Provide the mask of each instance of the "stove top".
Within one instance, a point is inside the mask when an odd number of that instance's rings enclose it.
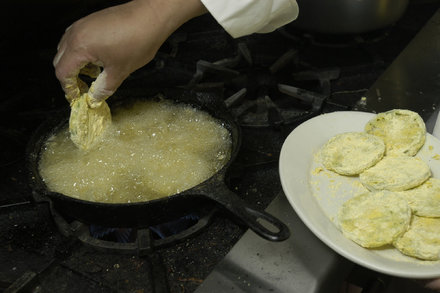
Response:
[[[242,128],[242,147],[228,177],[228,185],[239,197],[263,210],[280,194],[281,190],[278,174],[278,156],[285,137],[300,123],[318,114],[332,111],[362,109],[362,98],[373,83],[435,11],[436,3],[412,4],[405,16],[394,26],[380,31],[358,36],[330,36],[309,34],[286,27],[269,34],[232,39],[207,15],[186,24],[169,38],[151,63],[131,75],[115,94],[115,99],[130,96],[145,96],[169,87],[205,92],[214,92],[221,97]],[[75,19],[96,7],[90,4],[80,8],[66,1],[43,11],[40,18],[29,15],[28,22],[8,29],[0,47],[5,56],[11,56],[4,63],[6,85],[0,99],[0,134],[3,142],[0,154],[0,289],[9,292],[193,292],[202,284],[209,274],[245,233],[246,228],[222,211],[216,211],[201,230],[189,237],[171,244],[141,252],[137,249],[123,253],[119,251],[91,245],[75,237],[83,232],[83,226],[68,227],[75,233],[63,233],[48,204],[35,202],[28,184],[28,172],[26,166],[26,149],[29,138],[38,126],[48,117],[68,107],[51,65],[58,39],[64,29]],[[17,15],[20,4],[10,4],[11,19]],[[139,237],[151,237],[148,231]]]

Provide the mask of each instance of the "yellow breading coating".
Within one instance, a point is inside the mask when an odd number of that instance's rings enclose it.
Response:
[[[371,192],[365,193],[352,198],[344,203],[339,211],[338,216],[339,225],[344,235],[345,236],[363,247],[370,248],[378,247],[393,243],[393,241],[408,229],[411,218],[411,210],[405,199],[392,192],[384,190],[385,191]]]
[[[425,182],[421,185],[409,190],[403,191],[401,193],[407,200],[415,215],[429,217],[440,217],[440,179],[430,178]]]
[[[418,113],[409,110],[395,109],[386,112],[380,113],[366,124],[365,129],[366,132],[380,137],[383,139],[386,145],[386,155],[405,155],[414,156],[420,149],[424,145],[426,137],[426,127],[424,122]]]
[[[379,190],[402,191],[413,188],[423,183],[432,175],[428,164],[420,159],[418,158],[406,156],[400,156],[398,157],[385,157],[374,166],[361,173],[359,177],[360,180],[365,187],[372,191]]]
[[[432,218],[413,216],[411,223],[410,229],[394,242],[395,247],[404,254],[410,256],[425,260],[440,260],[440,218]]]
[[[382,159],[385,151],[385,145],[382,139],[376,136],[361,132],[348,132],[334,136],[323,146],[321,155],[324,166],[328,169],[342,175],[356,175],[371,167],[372,166]]]
[[[111,122],[111,115],[110,110],[106,102],[104,100],[97,108],[91,108],[89,104],[89,94],[84,92],[80,97],[73,100],[71,104],[71,111],[69,123],[69,128],[71,139],[78,148],[85,150],[89,149],[93,146],[97,139],[104,131]]]

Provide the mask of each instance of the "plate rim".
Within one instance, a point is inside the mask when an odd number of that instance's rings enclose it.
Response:
[[[279,161],[279,169],[280,179],[283,191],[289,203],[301,220],[312,233],[325,244],[337,253],[353,262],[370,269],[378,272],[399,277],[412,278],[418,278],[423,279],[440,277],[440,267],[440,262],[422,264],[416,263],[411,263],[411,265],[419,266],[425,268],[431,265],[435,266],[432,271],[414,271],[390,269],[370,260],[364,260],[349,252],[345,249],[338,246],[310,221],[309,217],[295,199],[295,196],[289,193],[284,172],[284,164],[287,164],[285,159],[287,146],[297,133],[323,119],[332,119],[333,117],[342,118],[342,116],[351,115],[349,119],[362,117],[364,119],[371,119],[377,114],[369,112],[355,111],[337,111],[319,115],[305,121],[292,130],[283,143],[280,154]],[[305,173],[306,182],[304,182],[308,190],[308,195],[313,196],[308,180],[309,176],[310,168],[308,168]],[[327,220],[336,229],[336,225],[325,215],[323,211],[320,211]],[[388,260],[400,264],[404,267],[407,263],[403,261],[395,260]],[[433,138],[437,141],[431,134],[427,133],[427,137]],[[356,245],[362,250],[369,250]],[[308,159],[311,162],[313,158]],[[320,205],[317,202],[318,208]],[[347,241],[352,241],[346,238]],[[369,253],[373,253],[371,250]],[[381,257],[385,259],[382,255]]]

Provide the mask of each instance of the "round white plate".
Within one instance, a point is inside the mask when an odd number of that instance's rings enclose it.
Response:
[[[328,139],[337,134],[352,131],[363,131],[365,124],[376,114],[361,112],[345,111],[320,115],[303,123],[293,130],[286,139],[281,150],[279,165],[281,183],[286,196],[295,211],[309,229],[323,242],[339,254],[360,265],[379,272],[399,277],[414,278],[431,278],[440,277],[440,261],[423,261],[405,256],[393,247],[389,247],[378,249],[365,249],[343,236],[337,225],[333,220],[340,206],[348,199],[364,190],[357,176],[351,177],[341,176],[322,167],[319,158],[319,150]],[[429,164],[434,177],[440,178],[440,141],[427,133],[426,142],[417,155],[419,157]],[[293,236],[296,231],[292,231]]]

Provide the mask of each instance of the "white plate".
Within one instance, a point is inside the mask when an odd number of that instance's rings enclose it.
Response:
[[[358,177],[345,177],[324,169],[320,169],[321,165],[317,156],[319,150],[326,141],[336,134],[351,131],[363,131],[365,124],[376,115],[371,113],[345,111],[347,112],[335,112],[318,116],[303,123],[293,130],[284,142],[280,155],[279,168],[281,181],[284,192],[290,203],[298,215],[309,229],[328,246],[344,257],[360,265],[379,272],[399,277],[416,278],[431,278],[440,277],[440,261],[423,261],[402,255],[399,251],[391,247],[379,249],[366,249],[345,238],[332,220],[342,203],[356,194],[365,190],[359,182]],[[440,141],[427,133],[426,143],[417,155],[429,164],[434,177],[440,178]],[[296,231],[291,231],[293,238]]]

